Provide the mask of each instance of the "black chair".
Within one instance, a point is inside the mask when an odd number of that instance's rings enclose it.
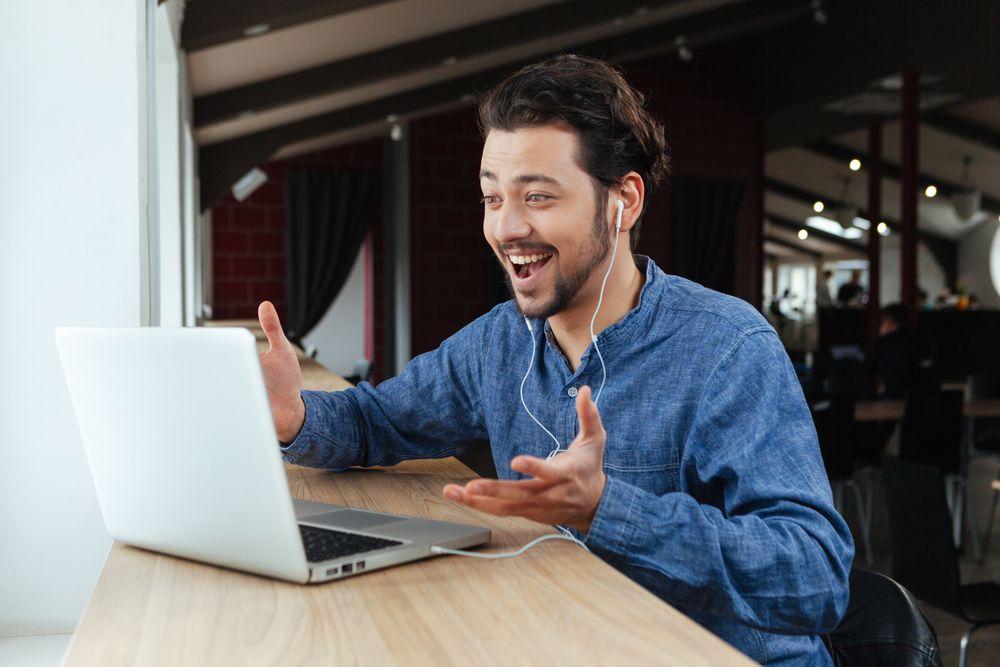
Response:
[[[346,377],[345,380],[355,385],[359,384],[360,382],[370,380],[372,369],[372,360],[362,357],[357,360],[350,376]]]
[[[975,420],[973,427],[973,454],[977,456],[990,456],[996,458],[1000,461],[1000,419],[980,419]],[[1000,398],[1000,370],[996,369],[974,371],[970,375],[968,381],[969,390],[971,399],[995,399]],[[992,495],[992,500],[983,543],[983,550],[987,551],[1000,499],[1000,490],[993,490]],[[1000,481],[1000,469],[996,478]]]
[[[919,608],[915,599],[907,590],[888,577],[868,570],[853,569],[850,576],[850,598],[845,615],[835,630],[824,638],[837,667],[860,667],[888,665],[903,667],[942,667],[942,662],[936,632]]]
[[[969,643],[974,632],[984,626],[1000,623],[1000,583],[993,581],[961,585],[957,553],[951,537],[951,520],[945,499],[944,483],[940,471],[934,467],[897,460],[890,460],[884,463],[883,474],[888,499],[892,550],[892,576],[918,598],[972,624],[962,638],[960,648],[960,667],[965,666]]]
[[[865,552],[866,566],[871,567],[874,561],[871,548],[869,516],[858,485],[854,480],[855,465],[854,410],[855,405],[854,400],[848,397],[834,397],[817,402],[812,408],[812,414],[817,433],[821,453],[832,490],[835,508],[841,515],[846,517],[844,509],[844,490],[849,489],[853,497],[861,531],[861,541]]]
[[[962,542],[962,518],[967,516],[970,526],[970,535],[976,559],[980,558],[978,528],[972,506],[968,502],[967,469],[962,439],[965,397],[963,391],[942,391],[928,392],[912,391],[907,395],[900,431],[900,459],[937,468],[944,476],[946,487],[946,502],[953,515],[953,537],[956,547]]]

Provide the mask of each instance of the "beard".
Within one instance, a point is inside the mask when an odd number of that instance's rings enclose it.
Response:
[[[606,231],[602,207],[598,206],[593,222],[591,235],[585,248],[580,267],[570,274],[565,275],[553,266],[555,276],[552,296],[546,301],[532,299],[531,305],[522,305],[513,286],[509,271],[502,261],[504,279],[509,292],[520,315],[532,319],[546,319],[564,310],[572,303],[587,280],[596,268],[600,265],[610,252],[611,241]]]

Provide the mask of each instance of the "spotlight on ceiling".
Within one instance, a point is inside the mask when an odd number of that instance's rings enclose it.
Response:
[[[825,10],[824,3],[820,0],[813,0],[810,5],[814,22],[818,25],[825,25],[828,19],[828,15]]]
[[[797,235],[800,240],[805,240],[808,238],[809,234],[807,230],[805,229],[800,229]]]
[[[877,229],[878,233],[882,236],[888,236],[890,232],[888,225],[884,221],[877,224]]]
[[[685,36],[678,36],[674,41],[675,47],[677,48],[677,52],[680,59],[685,62],[690,62],[693,58],[693,53],[687,43]]]
[[[860,159],[856,158],[850,160],[849,167],[851,171],[859,171],[862,165]]]
[[[925,189],[924,193],[928,198],[932,198],[936,196],[938,192],[937,186],[933,185],[928,185]]]
[[[270,25],[267,23],[260,23],[248,27],[243,30],[244,37],[252,37],[264,34],[270,31]]]
[[[823,211],[825,207],[823,202],[818,200],[814,202],[813,207],[814,212],[819,213],[823,212]]]
[[[255,191],[268,180],[267,174],[258,167],[254,167],[237,181],[233,185],[231,189],[233,195],[236,200],[241,202],[248,198]]]

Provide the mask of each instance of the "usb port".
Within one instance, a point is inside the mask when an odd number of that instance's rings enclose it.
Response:
[[[356,570],[359,571],[363,571],[365,568],[365,561],[360,561],[355,564],[356,566]]]
[[[344,574],[351,573],[353,570],[353,565],[349,563],[342,566],[342,570]]]
[[[334,568],[330,568],[326,570],[326,576],[330,576],[335,575],[338,573],[338,569],[339,568],[335,567]]]

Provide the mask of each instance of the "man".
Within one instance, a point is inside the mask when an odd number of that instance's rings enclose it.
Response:
[[[833,272],[829,269],[822,271],[821,279],[817,282],[816,308],[829,308],[834,306],[834,301],[831,292],[829,283],[833,276]]]
[[[909,312],[901,303],[893,303],[881,308],[879,336],[874,342],[865,359],[867,369],[874,377],[877,393],[880,398],[901,399],[912,389],[936,390],[940,388],[934,347],[930,340],[910,330],[908,326]]]
[[[462,453],[475,442],[489,439],[499,479],[446,485],[443,495],[481,511],[566,526],[606,561],[761,663],[831,664],[819,635],[834,628],[845,608],[853,545],[847,527],[834,510],[811,419],[792,367],[771,326],[747,304],[661,272],[649,258],[632,255],[646,198],[667,167],[663,129],[644,111],[642,97],[613,69],[598,60],[562,55],[518,71],[486,96],[479,110],[484,140],[480,177],[484,205],[483,234],[504,269],[513,297],[457,332],[436,350],[413,359],[399,377],[334,393],[303,392],[297,363],[269,302],[261,305],[259,318],[272,346],[262,361],[276,427],[286,461],[336,470]]]
[[[851,271],[851,278],[848,282],[840,286],[837,296],[837,299],[841,306],[847,307],[856,306],[861,303],[861,298],[864,294],[864,290],[860,283],[861,275],[861,271],[856,269]]]

